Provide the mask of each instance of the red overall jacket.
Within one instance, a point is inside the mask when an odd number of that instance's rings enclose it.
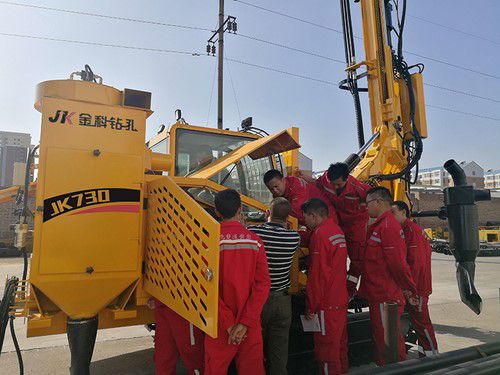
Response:
[[[364,263],[359,294],[372,303],[394,301],[398,302],[402,304],[405,302],[403,297],[402,290],[409,290],[416,296],[416,287],[412,277],[410,269],[406,260],[407,252],[402,227],[394,218],[390,209],[378,218],[368,229],[364,259]]]
[[[323,310],[328,310],[346,308],[348,301],[348,296],[346,284],[346,277],[347,249],[344,235],[340,228],[332,219],[328,218],[321,223],[312,233],[309,246],[310,250],[310,258],[308,268],[306,292],[306,311],[313,313]]]
[[[270,288],[270,279],[264,246],[260,237],[248,230],[240,223],[236,221],[221,222],[220,239],[219,280],[219,307],[218,312],[219,332],[223,332],[237,323],[241,323],[251,328],[260,328],[260,317],[263,306],[267,299]]]
[[[419,296],[428,297],[432,292],[431,261],[432,250],[430,244],[423,230],[416,223],[409,219],[407,219],[402,225],[407,247],[407,261],[411,271],[414,280],[416,284],[417,292]]]
[[[338,222],[337,216],[333,206],[325,194],[313,184],[305,181],[304,179],[292,176],[284,177],[285,185],[285,191],[284,196],[290,203],[292,207],[292,210],[290,215],[298,219],[300,225],[305,225],[303,213],[301,209],[302,204],[312,198],[321,198],[328,207],[329,217],[333,219],[334,222]]]
[[[366,234],[368,219],[368,215],[365,200],[366,202],[367,191],[372,187],[359,181],[352,176],[348,176],[344,190],[339,195],[332,186],[327,176],[327,171],[316,182],[317,187],[321,189],[333,204],[339,218],[340,225],[346,236],[349,241],[358,242],[364,242],[366,238]]]

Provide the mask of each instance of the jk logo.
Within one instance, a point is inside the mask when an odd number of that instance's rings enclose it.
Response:
[[[57,110],[55,114],[51,117],[49,117],[49,121],[53,123],[59,122],[62,124],[66,124],[73,125],[72,118],[75,114],[75,112],[72,112]]]

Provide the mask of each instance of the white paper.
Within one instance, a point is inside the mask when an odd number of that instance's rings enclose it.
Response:
[[[301,320],[304,332],[320,332],[321,330],[321,326],[319,320],[318,314],[314,314],[312,315],[312,319],[309,319],[309,320],[305,318],[305,315],[300,315]]]

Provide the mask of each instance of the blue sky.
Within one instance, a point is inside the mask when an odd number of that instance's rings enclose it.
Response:
[[[0,36],[0,130],[30,132],[35,140],[39,138],[40,116],[32,107],[36,83],[46,80],[67,78],[72,71],[80,70],[86,62],[110,85],[119,88],[134,88],[153,92],[153,113],[148,122],[148,136],[153,135],[159,124],[174,123],[174,109],[181,108],[185,118],[190,124],[216,126],[216,86],[213,93],[209,118],[209,106],[216,59],[204,55],[206,42],[211,33],[197,30],[186,30],[7,5],[0,2],[0,32],[152,48],[201,52],[202,56],[181,55]],[[272,132],[292,126],[300,126],[302,151],[314,159],[314,170],[324,169],[331,161],[342,160],[357,147],[352,96],[332,85],[301,79],[230,62],[226,64],[224,126],[235,129],[243,118],[253,115],[254,125]],[[409,1],[408,13],[488,38],[496,43],[458,33],[409,17],[405,33],[405,50],[499,76],[500,50],[500,2],[493,0],[474,2],[463,0]],[[440,165],[450,157],[460,160],[474,160],[486,168],[500,168],[500,122],[429,108],[426,112],[430,138],[425,141],[421,167]],[[18,0],[23,3],[193,26],[212,28],[217,24],[218,0],[147,1],[115,0],[104,1]],[[343,42],[340,34],[262,11],[233,0],[226,0],[226,13],[237,18],[240,33],[343,60]],[[226,35],[226,57],[333,82],[344,79],[343,64],[259,43],[240,36]],[[424,78],[425,82],[500,100],[500,80],[407,55],[409,64],[423,62],[426,66]],[[341,30],[339,1],[316,0],[245,0],[252,3]],[[500,104],[426,87],[425,92],[426,103],[500,119]],[[359,5],[352,4],[355,33],[361,36]],[[369,131],[368,102],[364,98],[365,134]],[[358,61],[363,54],[362,42],[357,39]],[[235,95],[239,106],[241,117],[237,109]]]

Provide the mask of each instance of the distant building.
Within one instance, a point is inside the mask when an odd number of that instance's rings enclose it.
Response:
[[[453,182],[451,177],[447,171],[442,167],[435,167],[431,168],[420,169],[417,181],[417,185],[429,186],[444,187],[453,186]],[[463,161],[458,164],[464,169],[468,184],[476,188],[483,188],[485,184],[484,181],[485,174],[483,168],[473,161],[467,162]]]
[[[14,168],[15,163],[26,163],[27,155],[31,142],[31,138],[30,134],[23,133],[7,132],[0,131],[0,188],[10,187],[13,184]]]
[[[490,169],[485,172],[485,188],[491,189],[496,188],[500,188],[500,170],[494,170]]]

